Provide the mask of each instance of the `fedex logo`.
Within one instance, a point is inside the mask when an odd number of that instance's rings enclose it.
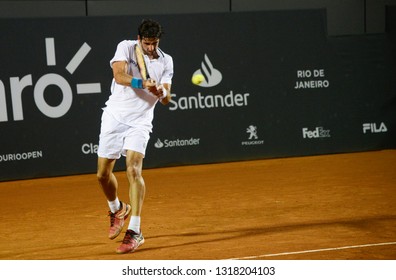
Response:
[[[307,129],[309,128],[303,128],[302,130],[303,138],[322,138],[331,137],[330,134],[330,130],[327,130],[322,127],[316,127],[313,131]]]

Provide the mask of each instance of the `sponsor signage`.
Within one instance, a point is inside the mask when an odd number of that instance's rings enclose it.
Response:
[[[241,142],[241,145],[260,145],[264,144],[264,140],[260,140],[258,135],[257,126],[253,125],[248,125],[250,126],[246,129],[246,133],[249,135],[247,140]]]
[[[21,77],[9,77],[9,93],[12,109],[10,113],[13,117],[9,121],[8,114],[6,92],[4,84],[1,80],[0,83],[0,113],[0,122],[15,121],[24,121],[23,93],[27,91],[33,95],[34,103],[39,111],[44,115],[50,118],[59,118],[65,115],[69,110],[73,102],[73,94],[92,94],[101,93],[101,83],[79,83],[72,86],[65,77],[57,73],[47,73],[39,77],[33,85],[32,74],[28,74]],[[81,63],[83,63],[84,59],[89,53],[92,48],[84,42],[65,67],[69,75],[73,75]],[[49,67],[56,66],[55,38],[44,38],[45,42],[45,47],[46,65]],[[60,101],[56,104],[52,104],[46,100],[45,93],[49,87],[56,88],[56,91],[61,94]]]
[[[191,146],[195,146],[199,145],[200,140],[199,138],[181,139],[177,139],[173,140],[165,139],[162,141],[162,140],[158,138],[154,145],[156,149],[157,148],[165,148],[180,147]]]
[[[147,147],[144,167],[149,168],[176,165],[210,163],[230,161],[390,148],[396,148],[396,105],[390,101],[395,99],[396,89],[392,79],[396,74],[394,62],[387,52],[379,52],[371,50],[395,48],[394,41],[371,35],[366,41],[365,37],[326,38],[325,11],[321,10],[258,12],[161,16],[149,16],[161,22],[166,32],[161,42],[161,48],[173,57],[175,70],[172,88],[172,101],[166,106],[156,105],[153,132]],[[53,176],[96,172],[98,141],[102,110],[110,93],[112,73],[109,63],[119,42],[125,39],[136,39],[135,29],[141,21],[141,16],[101,17],[22,19],[0,19],[1,48],[0,89],[0,181],[48,176]],[[191,77],[197,74],[203,75],[204,79],[199,85],[191,84]],[[121,158],[116,165],[116,170],[125,169],[125,163]],[[186,43],[180,43],[181,38],[187,39]],[[294,32],[297,25],[300,31]]]
[[[364,134],[369,133],[384,133],[388,131],[386,126],[384,122],[379,123],[381,124],[373,123],[364,123],[363,126],[363,132]]]
[[[330,130],[326,129],[325,129],[322,127],[316,127],[315,129],[311,130],[308,129],[310,128],[303,128],[302,130],[302,134],[304,139],[307,138],[311,139],[314,138],[330,138]]]

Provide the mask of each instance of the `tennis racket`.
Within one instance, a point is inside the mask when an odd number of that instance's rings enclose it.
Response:
[[[134,49],[138,66],[141,76],[143,80],[147,80],[150,79],[149,72],[148,74],[146,63],[145,63],[143,51],[139,44],[140,43],[136,43]]]

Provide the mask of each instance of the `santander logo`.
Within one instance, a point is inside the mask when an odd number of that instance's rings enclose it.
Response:
[[[201,68],[197,70],[193,73],[193,76],[198,74],[202,74],[205,78],[206,79],[197,86],[206,87],[212,87],[217,85],[221,82],[222,78],[222,75],[220,71],[214,68],[207,54],[204,54],[204,59],[201,64]]]

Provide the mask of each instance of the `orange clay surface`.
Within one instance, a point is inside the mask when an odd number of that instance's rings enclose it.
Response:
[[[152,169],[145,169],[143,173],[147,188],[142,217],[142,228],[146,243],[134,253],[119,255],[114,252],[124,236],[125,228],[119,237],[112,241],[107,238],[109,222],[107,203],[97,183],[95,174],[5,182],[0,182],[0,259],[7,260],[78,260],[83,259],[98,260],[129,259],[152,260],[214,260],[235,258],[239,259],[330,260],[362,259],[379,260],[396,260],[396,150],[263,160]],[[122,172],[117,172],[120,200],[128,201],[126,175]]]

